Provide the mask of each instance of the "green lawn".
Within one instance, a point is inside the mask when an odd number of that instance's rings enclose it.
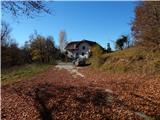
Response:
[[[45,64],[28,64],[23,66],[18,66],[12,67],[8,69],[1,69],[1,78],[2,84],[6,84],[21,80],[22,79],[34,76],[34,75],[44,71],[50,67],[51,66],[53,65]]]

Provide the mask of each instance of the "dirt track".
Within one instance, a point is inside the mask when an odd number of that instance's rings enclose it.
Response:
[[[35,119],[49,120],[53,119],[60,120],[100,120],[108,120],[112,119],[116,120],[119,119],[123,120],[130,119],[150,119],[155,118],[159,119],[160,113],[160,78],[154,76],[150,76],[130,74],[109,74],[88,68],[76,68],[72,66],[66,68],[65,64],[61,64],[61,65],[51,68],[43,73],[37,75],[30,79],[21,81],[13,84],[9,85],[2,86],[2,119],[11,120],[37,120]]]
[[[77,78],[78,77],[83,77],[85,76],[78,71],[78,67],[76,67],[71,63],[59,63],[59,64],[55,66],[57,68],[61,70],[62,69],[64,69],[71,73],[73,77]]]

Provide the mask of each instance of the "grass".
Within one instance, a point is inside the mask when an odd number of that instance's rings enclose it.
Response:
[[[6,84],[18,81],[22,79],[23,79],[34,76],[34,75],[44,71],[48,69],[51,65],[47,64],[26,64],[28,65],[20,66],[15,66],[8,69],[2,69],[1,72],[1,78],[2,84]]]
[[[92,67],[96,67],[102,70],[109,72],[128,72],[132,73],[132,72],[136,73],[153,74],[159,74],[160,72],[160,52],[145,51],[137,48],[132,47],[134,48],[130,48],[120,51],[116,51],[112,53],[108,53],[101,55],[102,56],[98,59],[102,59],[99,63],[99,60],[96,60],[96,57],[92,58],[89,60],[92,64]]]

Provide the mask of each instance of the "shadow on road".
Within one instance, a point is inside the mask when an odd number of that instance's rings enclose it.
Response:
[[[40,84],[31,88],[30,90],[21,88],[19,87],[13,89],[15,93],[24,98],[27,103],[31,98],[34,103],[34,108],[38,111],[40,119],[43,120],[65,119],[71,119],[69,118],[78,119],[82,119],[80,117],[82,113],[85,114],[89,111],[92,117],[94,113],[95,114],[100,117],[94,119],[100,119],[111,120],[113,116],[114,112],[111,111],[112,107],[113,109],[113,104],[118,106],[119,107],[124,107],[131,111],[131,112],[135,112],[136,110],[134,107],[121,100],[119,100],[117,96],[111,93],[109,93],[103,90],[93,89],[85,87],[62,86],[56,86],[52,84],[48,83],[44,83],[46,84]],[[104,111],[104,109],[108,109],[109,111],[108,112]],[[95,113],[90,112],[91,111],[93,111],[94,109]],[[87,116],[87,115],[83,117],[84,118],[88,117]]]
[[[39,112],[39,116],[41,120],[54,120],[60,112],[64,112],[68,117],[68,119],[71,117],[75,118],[76,119],[80,119],[79,116],[82,111],[84,107],[82,106],[85,104],[91,103],[93,106],[98,107],[101,109],[102,106],[106,106],[109,107],[110,101],[108,101],[108,99],[110,95],[102,91],[98,90],[92,90],[84,88],[79,88],[71,86],[62,86],[58,87],[50,84],[48,83],[44,83],[46,84],[41,84],[33,88],[29,91],[27,91],[22,88],[14,88],[14,92],[25,99],[26,103],[27,101],[28,103],[31,98],[34,103],[34,106],[37,111]],[[101,117],[108,119],[109,119],[109,116],[105,115],[101,115]],[[49,104],[50,101],[56,101],[54,104],[50,105]],[[75,108],[70,105],[74,103],[76,103],[77,104]],[[71,116],[70,114],[71,112],[72,114],[75,110],[77,112]],[[67,105],[68,100],[71,101]],[[82,95],[77,95],[80,93]],[[101,113],[99,110],[99,114],[101,114]]]

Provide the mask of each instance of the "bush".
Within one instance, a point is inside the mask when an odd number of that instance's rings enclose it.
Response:
[[[91,56],[94,57],[100,57],[104,52],[102,47],[98,45],[96,45],[92,47],[91,50]]]
[[[91,58],[88,60],[91,64],[91,66],[95,67],[99,67],[98,68],[103,65],[106,59],[103,55],[104,51],[102,47],[98,45],[96,45],[92,47],[91,50]]]

